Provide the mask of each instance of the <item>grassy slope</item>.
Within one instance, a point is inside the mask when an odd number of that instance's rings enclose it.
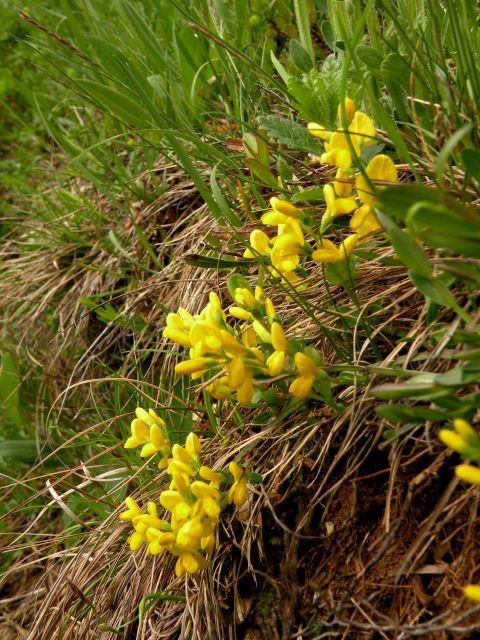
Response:
[[[65,621],[72,637],[83,637],[99,624],[120,626],[136,616],[132,603],[154,604],[129,633],[144,638],[150,623],[171,637],[181,626],[186,635],[220,637],[236,624],[239,636],[257,632],[263,637],[286,637],[306,626],[311,638],[327,629],[359,638],[380,626],[388,636],[394,624],[414,624],[419,633],[433,638],[432,626],[449,626],[468,606],[452,588],[471,579],[476,556],[470,494],[458,490],[451,478],[451,463],[430,429],[454,415],[473,416],[476,402],[459,401],[474,390],[475,381],[455,386],[442,403],[407,401],[412,413],[401,430],[392,408],[379,419],[371,386],[404,370],[437,373],[452,367],[454,350],[477,339],[458,334],[455,310],[422,299],[399,261],[372,262],[376,251],[368,247],[356,277],[357,301],[339,287],[325,287],[319,267],[309,266],[313,286],[301,297],[302,306],[284,300],[283,293],[269,286],[292,335],[308,335],[331,364],[346,367],[336,398],[346,406],[341,416],[315,402],[292,414],[287,407],[258,422],[257,409],[232,414],[227,406],[217,406],[215,416],[199,411],[200,395],[173,378],[173,358],[164,358],[170,347],[160,336],[165,311],[181,305],[199,311],[211,289],[225,292],[225,274],[183,262],[184,255],[220,250],[240,257],[247,234],[222,226],[225,214],[244,217],[236,180],[240,179],[253,212],[261,211],[272,190],[242,171],[242,155],[225,149],[225,142],[252,128],[259,95],[268,114],[273,97],[256,87],[259,71],[249,72],[242,57],[233,56],[210,37],[192,44],[192,30],[176,15],[183,29],[173,43],[171,24],[159,24],[153,3],[143,23],[122,4],[118,13],[97,2],[84,13],[72,2],[63,22],[55,13],[38,17],[103,67],[58,48],[68,62],[47,50],[57,73],[67,70],[76,93],[86,92],[95,102],[94,108],[76,95],[60,92],[57,110],[42,123],[58,145],[45,168],[50,181],[55,158],[61,156],[59,187],[50,182],[46,194],[29,188],[30,174],[25,175],[20,186],[29,198],[28,212],[15,184],[6,185],[17,203],[12,212],[23,233],[7,232],[3,257],[7,265],[1,284],[12,344],[16,344],[17,375],[36,370],[24,357],[26,350],[45,371],[25,392],[37,398],[38,430],[21,433],[52,449],[51,467],[36,468],[28,474],[33,490],[44,484],[34,479],[47,471],[58,497],[35,495],[35,501],[53,498],[48,512],[65,528],[56,543],[75,544],[76,560],[51,568],[49,593],[41,592],[36,637],[53,638]],[[374,117],[389,151],[403,167],[403,181],[416,174],[429,184],[442,184],[465,202],[473,200],[478,183],[472,170],[465,180],[461,173],[478,134],[469,128],[464,147],[448,143],[455,131],[473,118],[476,86],[466,90],[467,61],[461,59],[452,24],[436,24],[444,40],[436,41],[433,16],[411,1],[400,20],[386,8],[381,21],[367,20],[369,13],[347,16],[329,2],[332,41],[345,41],[354,65],[344,77]],[[265,474],[264,486],[255,492],[248,511],[226,520],[213,561],[217,583],[207,574],[189,583],[190,610],[202,618],[194,623],[184,612],[183,580],[172,581],[170,563],[162,558],[138,564],[125,551],[122,531],[106,518],[119,504],[131,479],[122,468],[134,471],[138,496],[155,495],[155,478],[119,449],[134,403],[162,406],[177,432],[189,431],[192,407],[198,430],[218,433],[207,449],[211,460],[221,462],[240,449],[252,468]],[[233,39],[246,15],[225,15],[225,21],[208,22],[207,28],[262,64],[261,46]],[[410,20],[424,34],[426,54],[413,75],[397,73],[399,61],[388,57],[398,52],[407,60],[417,52],[416,43],[401,38]],[[318,171],[305,166],[305,154],[295,147],[287,153],[272,142],[271,149],[308,186],[317,180]],[[87,481],[80,492],[68,493],[72,485],[85,482],[79,459],[97,476],[117,469],[114,483]],[[467,277],[446,280],[463,308],[471,292]],[[216,166],[228,206],[208,186],[209,167]],[[289,72],[299,76],[309,63],[298,48],[288,63]],[[164,146],[180,155],[190,175],[173,167],[161,154]],[[308,94],[287,96],[303,113],[309,109]],[[474,261],[460,252],[455,268],[476,269]],[[168,47],[153,51],[145,25]],[[379,55],[362,49],[364,28]],[[280,16],[274,16],[279,40],[288,37]],[[101,90],[126,91],[132,102]],[[178,602],[161,598],[165,590],[178,595]],[[12,512],[19,513],[14,491],[10,490]],[[441,49],[453,56],[453,63],[442,62]],[[22,400],[22,409],[30,419],[34,411]],[[385,396],[388,400],[403,392],[399,386]],[[38,122],[35,140],[46,141]],[[439,617],[448,607],[453,613],[446,621]],[[75,586],[63,591],[66,575]],[[438,412],[425,423],[426,409]],[[43,534],[45,514],[36,531]],[[352,375],[352,362],[363,375]],[[212,607],[212,593],[222,605]],[[272,107],[281,113],[282,101]]]

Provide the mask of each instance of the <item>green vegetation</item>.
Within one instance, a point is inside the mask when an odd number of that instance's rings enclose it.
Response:
[[[70,638],[101,637],[267,638],[468,637],[478,625],[479,551],[476,542],[480,391],[479,285],[480,281],[480,75],[477,3],[427,0],[63,0],[23,6],[0,0],[0,174],[1,210],[0,472],[4,486],[0,530],[5,541],[1,637]]]

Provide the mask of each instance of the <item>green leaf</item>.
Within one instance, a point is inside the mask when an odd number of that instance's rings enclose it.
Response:
[[[249,168],[253,175],[266,185],[273,188],[277,188],[278,186],[277,180],[270,170],[265,167],[262,163],[254,158],[245,158],[244,161],[245,165]]]
[[[309,133],[306,127],[290,119],[271,115],[267,116],[260,116],[256,119],[259,125],[267,134],[271,138],[277,143],[290,149],[298,149],[308,153],[322,154],[323,146]]]
[[[312,66],[312,61],[308,53],[302,45],[299,40],[291,39],[289,47],[289,58],[292,64],[301,72],[307,72],[311,70]]]
[[[246,277],[239,273],[235,273],[228,277],[227,282],[227,288],[233,300],[234,298],[235,292],[237,288],[245,288],[249,290],[253,295],[253,290],[251,286]]]
[[[285,84],[288,86],[290,75],[277,58],[272,50],[270,52],[270,56],[273,64],[277,72]]]
[[[263,476],[260,474],[255,472],[249,471],[246,472],[246,473],[248,481],[252,483],[253,484],[259,484],[264,481],[263,480]]]
[[[426,297],[438,304],[454,308],[458,307],[455,298],[448,289],[438,278],[432,277],[425,278],[417,273],[410,271],[409,274],[412,282],[419,291]]]
[[[301,191],[298,191],[293,194],[293,200],[298,201],[319,201],[323,202],[324,198],[323,187],[313,187],[311,188],[305,189]]]
[[[203,269],[222,270],[231,270],[241,266],[252,266],[252,260],[245,258],[245,259],[216,256],[208,256],[197,254],[187,254],[183,259],[186,263]]]
[[[16,427],[21,427],[24,421],[20,409],[20,378],[18,370],[18,362],[14,355],[8,347],[4,345],[1,351],[0,386],[0,397],[3,406],[9,418]]]
[[[336,42],[334,33],[330,21],[324,20],[321,24],[320,29],[324,40],[328,47],[333,51],[335,50]]]
[[[352,262],[348,263],[343,261],[341,262],[326,264],[324,268],[324,272],[326,280],[331,284],[336,285],[343,285],[350,282],[352,278]]]
[[[355,47],[355,53],[358,58],[371,70],[380,69],[383,59],[381,54],[376,48],[361,44],[360,44]]]
[[[104,109],[115,117],[126,123],[139,129],[147,128],[151,126],[151,118],[134,99],[127,96],[126,93],[121,93],[115,89],[90,80],[79,79],[75,81],[88,95]]]
[[[449,157],[453,152],[464,136],[471,131],[473,125],[467,124],[455,131],[445,143],[440,152],[437,158],[435,172],[438,181],[441,181],[444,173],[445,167]]]
[[[35,440],[0,440],[0,458],[5,458],[15,460],[24,463],[32,464],[37,460],[38,456],[37,444]]]
[[[480,152],[474,149],[464,149],[461,154],[465,170],[469,176],[478,182],[480,182]]]
[[[315,62],[315,57],[313,45],[310,28],[309,12],[310,6],[308,0],[294,0],[294,7],[296,20],[301,44],[310,58],[312,66]]]
[[[451,389],[427,383],[386,383],[388,384],[378,385],[371,390],[372,395],[382,400],[393,400],[405,398],[414,398],[427,400],[451,394]]]
[[[220,189],[216,177],[218,165],[212,169],[210,176],[210,185],[213,197],[216,203],[228,222],[235,227],[241,227],[242,222],[231,208]]]
[[[424,407],[412,407],[400,404],[391,404],[387,405],[380,405],[375,410],[378,415],[392,422],[415,422],[420,423],[426,420],[439,421],[444,421],[448,417],[445,412],[431,409]]]
[[[392,243],[401,261],[414,273],[426,279],[432,278],[432,270],[427,258],[423,251],[413,239],[406,233],[401,230],[389,217],[378,211],[377,215],[381,224],[389,236]]]

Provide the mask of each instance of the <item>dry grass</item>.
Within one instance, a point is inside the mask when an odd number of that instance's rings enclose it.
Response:
[[[366,388],[354,384],[340,388],[335,398],[346,406],[339,416],[330,407],[310,405],[303,413],[276,416],[260,427],[254,423],[255,411],[247,410],[241,427],[225,412],[220,434],[205,445],[206,460],[220,468],[240,449],[247,452],[244,461],[265,477],[262,485],[253,489],[247,507],[226,516],[218,532],[218,544],[208,569],[199,576],[176,579],[171,558],[127,552],[124,527],[113,517],[68,549],[59,544],[50,552],[34,550],[22,557],[5,578],[6,592],[0,626],[1,636],[44,640],[138,638],[226,639],[351,638],[446,639],[473,638],[480,621],[480,609],[463,600],[460,587],[470,580],[480,560],[478,549],[478,496],[474,489],[460,490],[452,473],[453,464],[427,423],[413,427],[388,445],[381,441],[386,423],[375,414],[370,389],[378,381],[373,373]],[[173,165],[159,165],[159,171],[167,170],[167,192],[153,204],[135,209],[135,217],[164,265],[154,273],[139,272],[130,264],[133,276],[126,292],[111,299],[121,318],[139,314],[144,327],[132,337],[131,327],[110,323],[100,329],[92,311],[86,311],[79,298],[117,289],[120,280],[114,275],[118,258],[106,252],[98,239],[81,263],[106,268],[108,272],[77,268],[75,260],[56,268],[65,258],[65,249],[46,246],[39,254],[25,256],[20,252],[21,237],[13,237],[1,248],[2,259],[11,271],[0,283],[0,295],[15,331],[34,359],[46,363],[45,382],[49,394],[66,410],[66,396],[77,402],[74,389],[89,389],[91,378],[100,375],[103,360],[123,356],[122,376],[134,382],[138,353],[145,347],[153,350],[139,387],[155,402],[164,392],[158,385],[159,375],[172,370],[174,359],[161,335],[164,313],[156,301],[171,309],[181,305],[198,312],[212,288],[225,295],[225,277],[184,263],[184,254],[201,252],[207,233],[217,231],[191,184]],[[402,356],[405,367],[438,372],[449,367],[440,342],[427,358],[415,362],[415,356],[426,352],[431,327],[426,325],[423,301],[402,269],[373,263],[360,266],[357,275],[360,308],[378,303],[377,311],[368,313],[376,329],[368,336],[358,321],[353,328],[355,349],[353,363],[364,367],[372,342],[383,356],[376,365],[388,367]],[[325,289],[317,267],[309,274],[312,284],[307,295],[315,310],[315,322],[290,301],[276,299],[280,314],[291,321],[288,334],[308,336],[332,365],[336,355],[319,327],[328,328],[340,342],[352,344],[352,336],[329,310],[352,307],[342,288]],[[58,311],[58,332],[52,337],[45,338],[42,316],[53,305]],[[145,254],[133,228],[122,225],[131,256],[138,259]],[[136,493],[143,498],[157,495],[162,479]],[[158,594],[148,607],[138,619],[138,607],[147,594]],[[402,342],[390,337],[392,325],[406,337]],[[454,322],[449,311],[440,313],[437,322]],[[197,415],[198,431],[211,428]],[[83,353],[79,359],[68,355],[79,348]]]

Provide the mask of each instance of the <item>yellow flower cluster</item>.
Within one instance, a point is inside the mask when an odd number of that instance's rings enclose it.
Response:
[[[255,386],[268,385],[272,378],[297,376],[287,389],[291,395],[300,399],[308,398],[317,379],[325,381],[328,377],[321,367],[321,359],[314,349],[309,349],[309,354],[291,346],[280,323],[271,299],[264,298],[262,289],[258,287],[253,291],[245,281],[244,286],[236,287],[233,292],[234,304],[229,309],[229,316],[240,321],[232,328],[226,321],[226,315],[216,294],[210,293],[209,302],[200,314],[193,316],[183,309],[168,315],[163,335],[182,346],[188,346],[190,358],[176,365],[175,370],[177,374],[189,374],[195,380],[205,375],[210,382],[205,389],[217,400],[229,399],[235,393],[238,403],[245,404],[251,402],[254,396]]]
[[[229,504],[242,505],[247,498],[247,474],[235,461],[230,463],[228,472],[218,472],[200,463],[201,444],[197,435],[192,432],[188,436],[184,446],[177,444],[169,445],[171,453],[167,460],[166,468],[172,479],[169,488],[161,492],[158,503],[170,514],[170,520],[159,519],[156,503],[149,501],[145,513],[131,496],[125,499],[127,509],[119,515],[120,519],[132,523],[134,530],[127,540],[133,552],[146,544],[147,554],[157,555],[166,550],[177,557],[175,569],[177,576],[195,573],[206,567],[206,554],[213,551],[215,544],[215,533],[221,511]],[[148,413],[141,409],[137,409],[136,413],[144,418],[149,415],[157,416],[151,409]]]
[[[344,104],[347,128],[341,128],[342,116],[340,105],[338,109],[339,130],[329,131],[317,123],[308,123],[308,129],[311,134],[324,142],[325,151],[319,158],[321,163],[334,164],[338,168],[332,181],[323,187],[325,209],[319,226],[320,236],[315,251],[305,239],[305,232],[315,236],[315,225],[308,213],[290,202],[275,196],[270,199],[270,209],[261,216],[261,222],[267,227],[277,227],[276,234],[271,236],[261,229],[252,230],[249,239],[249,246],[243,254],[245,258],[266,257],[269,263],[267,270],[272,276],[280,278],[291,285],[301,288],[306,287],[301,262],[302,257],[311,256],[315,261],[328,264],[347,262],[360,238],[371,233],[380,227],[373,207],[378,200],[377,192],[385,183],[395,183],[398,179],[397,170],[392,160],[384,154],[378,154],[371,158],[363,172],[356,175],[353,167],[354,157],[360,157],[363,148],[373,145],[376,133],[374,124],[368,115],[356,110],[353,100],[346,98]],[[339,216],[351,213],[350,224],[351,234],[343,239],[338,245],[323,237],[331,222]],[[355,185],[356,194],[352,191]]]
[[[165,422],[150,408],[148,412],[141,408],[137,408],[135,412],[136,417],[131,424],[131,435],[124,444],[124,448],[129,449],[143,445],[140,454],[141,457],[149,457],[159,452],[161,453],[161,458],[158,464],[159,469],[164,468],[168,465],[168,459],[171,454],[171,447],[169,441]]]
[[[327,184],[323,189],[326,206],[326,211],[322,219],[321,231],[325,231],[330,222],[337,216],[354,212],[350,221],[350,229],[360,236],[364,236],[379,228],[379,224],[374,212],[373,206],[378,199],[371,186],[376,182],[395,183],[398,179],[398,173],[392,160],[384,154],[378,154],[369,161],[364,174],[360,173],[354,176],[352,150],[356,157],[360,156],[362,148],[373,144],[376,132],[373,122],[365,113],[357,111],[352,100],[346,97],[344,106],[348,127],[342,130],[340,123],[337,131],[329,132],[322,126],[316,123],[308,123],[308,130],[314,136],[324,141],[325,151],[320,157],[320,163],[334,164],[338,167],[333,184]],[[358,198],[362,204],[358,207],[356,201],[352,196],[353,184],[355,184]],[[338,107],[338,120],[341,124],[341,106]]]
[[[464,457],[475,462],[480,462],[480,436],[466,420],[458,418],[453,420],[453,430],[447,429],[440,429],[439,436],[442,442]],[[458,464],[455,469],[455,473],[460,480],[476,486],[480,486],[480,468],[476,466],[467,464]],[[480,603],[480,585],[466,585],[463,590],[466,597]]]
[[[257,255],[268,257],[271,264],[268,271],[275,277],[280,277],[287,282],[294,285],[300,284],[302,278],[296,271],[304,251],[305,240],[302,228],[302,211],[292,204],[273,196],[270,200],[271,209],[262,215],[261,220],[265,226],[277,226],[277,234],[271,238],[264,232],[258,229],[254,230],[250,235],[250,247],[244,253],[244,257],[253,258]]]

